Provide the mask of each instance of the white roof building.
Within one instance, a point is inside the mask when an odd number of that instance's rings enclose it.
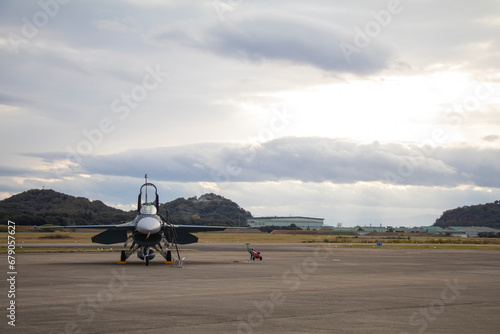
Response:
[[[297,216],[289,217],[278,217],[261,217],[249,218],[248,221],[249,226],[257,228],[268,226],[277,226],[288,227],[293,224],[302,229],[306,231],[308,227],[311,230],[320,230],[323,226],[324,220],[323,218],[301,217]]]

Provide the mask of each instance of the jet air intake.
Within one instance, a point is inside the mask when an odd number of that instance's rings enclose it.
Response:
[[[138,220],[137,223],[136,228],[140,233],[147,234],[151,233],[152,234],[158,233],[161,229],[161,224],[158,217],[153,215],[140,215]]]
[[[148,246],[152,247],[157,244],[161,242],[162,237],[162,233],[151,234],[135,233],[133,237],[134,241],[141,246]]]

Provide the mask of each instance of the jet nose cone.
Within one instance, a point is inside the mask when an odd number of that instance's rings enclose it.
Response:
[[[161,228],[161,225],[157,218],[151,217],[142,217],[138,222],[136,228],[139,232],[146,234],[150,234],[151,233],[153,234],[159,232]]]

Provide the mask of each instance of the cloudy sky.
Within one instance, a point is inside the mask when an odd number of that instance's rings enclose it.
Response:
[[[159,189],[161,202],[213,192],[229,197],[256,216],[291,215],[322,217],[330,226],[342,221],[345,226],[358,219],[374,220],[425,215],[439,216],[446,209],[500,200],[500,4],[497,0],[472,2],[466,0],[316,1],[211,0],[195,1],[138,0],[120,1],[37,0],[0,2],[0,153],[0,199],[34,188],[49,188],[76,196],[82,196],[124,209],[131,209],[146,172]]]

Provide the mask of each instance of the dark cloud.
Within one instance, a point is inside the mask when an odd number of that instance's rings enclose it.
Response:
[[[50,178],[54,176],[53,173],[48,172],[40,170],[38,170],[27,168],[17,168],[5,166],[0,166],[0,177],[19,177],[42,178]]]
[[[33,174],[34,171],[33,170],[29,170],[17,168],[10,167],[4,166],[0,166],[0,176],[22,176],[24,175]]]
[[[368,46],[353,57],[348,59],[340,49],[341,42],[353,45],[354,31],[351,35],[338,28],[314,26],[300,21],[285,20],[278,18],[272,19],[261,19],[241,21],[229,26],[217,26],[207,31],[207,47],[213,52],[227,56],[246,59],[252,61],[275,60],[282,60],[297,64],[307,64],[327,71],[338,72],[369,73],[386,68],[391,53],[388,49],[373,45]]]
[[[500,136],[498,135],[489,135],[484,137],[483,136],[483,140],[487,141],[488,142],[495,142],[500,140]]]
[[[163,181],[190,182],[255,182],[297,180],[304,182],[322,182],[327,181],[335,183],[378,182],[393,184],[454,187],[464,185],[472,185],[484,187],[500,187],[498,157],[500,153],[498,149],[456,148],[448,148],[396,143],[361,143],[345,140],[315,137],[304,138],[290,137],[273,140],[259,145],[205,144],[135,150],[130,150],[117,154],[82,157],[82,161],[75,173],[79,173],[134,177],[148,173]],[[65,155],[51,154],[37,156],[48,162],[60,159]]]
[[[151,33],[147,38],[153,43],[166,45],[177,43],[196,48],[209,51],[222,56],[245,60],[257,63],[267,61],[284,61],[291,64],[308,65],[330,72],[347,72],[359,74],[373,73],[386,68],[393,52],[381,43],[367,43],[366,47],[356,48],[354,41],[356,31],[348,31],[333,25],[326,24],[320,20],[316,23],[298,18],[286,18],[282,15],[270,18],[247,19],[221,25],[217,24],[206,28],[199,32],[190,34],[176,26],[168,26]],[[341,43],[347,43],[358,50],[347,58],[340,47]]]
[[[452,166],[457,172],[458,181],[462,181],[463,184],[471,184],[483,187],[500,187],[500,180],[497,175],[500,175],[500,166],[499,161],[500,153],[500,149],[480,149],[472,147],[465,147],[463,148],[446,149],[442,148],[436,149],[435,155],[441,160]]]
[[[6,93],[5,91],[1,93],[0,94],[0,104],[10,105],[25,104],[29,102],[33,102],[25,98],[14,94]]]

